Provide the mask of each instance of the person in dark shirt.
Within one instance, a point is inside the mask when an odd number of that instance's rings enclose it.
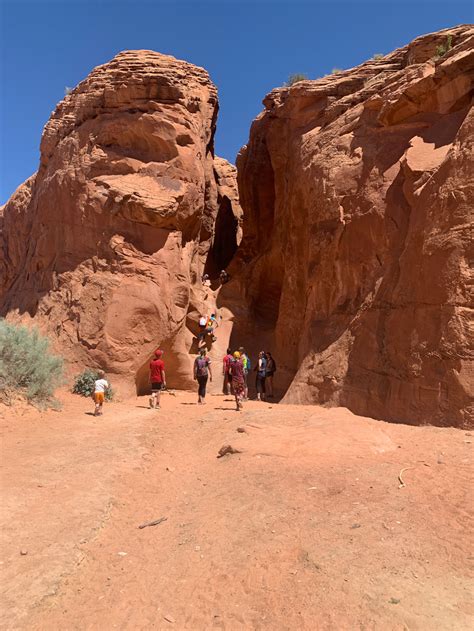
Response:
[[[260,351],[256,368],[255,369],[257,372],[256,378],[257,400],[265,400],[265,390],[266,370],[267,362],[266,355],[264,351]]]
[[[194,378],[198,383],[198,404],[205,404],[206,388],[208,377],[212,383],[212,379],[211,360],[207,355],[206,347],[199,350],[199,356],[195,359],[194,366]]]
[[[165,365],[162,359],[163,351],[159,349],[157,349],[154,354],[154,358],[150,363],[150,379],[152,392],[149,403],[151,409],[160,409],[160,391],[166,387]]]
[[[266,388],[268,385],[268,397],[273,398],[273,378],[274,374],[277,370],[276,363],[271,353],[272,352],[267,351],[266,354],[267,363],[266,368]]]

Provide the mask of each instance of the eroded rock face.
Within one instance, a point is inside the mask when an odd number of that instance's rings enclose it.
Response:
[[[235,269],[240,265],[249,308],[243,328],[253,319],[271,342],[288,391],[284,401],[347,406],[356,413],[405,422],[464,425],[472,421],[472,353],[469,349],[468,324],[472,306],[468,270],[472,258],[473,158],[474,116],[471,110],[474,30],[464,26],[425,36],[379,60],[371,60],[358,67],[314,81],[305,81],[272,91],[264,101],[265,109],[252,124],[249,142],[238,158],[240,200],[244,211],[244,238]],[[436,47],[446,43],[450,35],[452,48],[436,59]]]
[[[215,236],[216,218],[227,210],[230,183],[216,177],[225,167],[225,161],[214,159],[213,142],[218,105],[216,89],[203,69],[152,51],[130,51],[121,53],[110,62],[93,70],[58,106],[43,131],[39,172],[22,185],[3,209],[0,303],[2,315],[27,321],[30,316],[37,325],[55,336],[56,346],[71,363],[104,367],[126,393],[146,386],[148,358],[156,346],[164,347],[170,385],[185,387],[192,384],[193,339],[199,314],[214,311],[215,293],[203,291],[200,282]],[[234,217],[235,242],[239,219]]]

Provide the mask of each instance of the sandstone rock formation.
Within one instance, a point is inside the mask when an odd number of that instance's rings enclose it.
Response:
[[[125,394],[146,387],[148,358],[157,345],[165,348],[170,385],[191,386],[194,340],[199,314],[215,310],[215,291],[203,291],[200,279],[206,267],[213,273],[228,263],[236,248],[241,213],[236,197],[235,173],[225,161],[214,158],[213,140],[218,107],[217,92],[204,69],[151,51],[127,51],[95,69],[57,106],[43,132],[39,171],[18,189],[2,210],[2,239],[0,291],[1,315],[33,322],[55,337],[56,346],[77,369],[84,366],[102,366]],[[231,324],[222,323],[220,345],[226,346]],[[228,238],[231,256],[222,243]]]
[[[474,57],[474,30],[467,25],[424,36],[380,59],[370,60],[353,69],[272,91],[264,100],[265,109],[253,123],[248,144],[237,160],[240,199],[244,212],[244,238],[234,269],[242,269],[242,282],[249,308],[239,321],[240,330],[257,335],[271,341],[288,390],[284,401],[348,406],[355,413],[404,422],[464,425],[472,421],[473,354],[467,326],[473,310],[467,263],[473,254],[472,211],[474,200],[473,161],[474,113],[471,108]],[[440,45],[448,50],[438,56]]]

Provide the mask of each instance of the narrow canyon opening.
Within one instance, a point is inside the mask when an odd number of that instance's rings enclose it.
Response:
[[[235,255],[238,245],[237,241],[238,221],[233,212],[231,200],[226,196],[221,198],[215,225],[215,230],[213,242],[208,254],[204,272],[209,275],[211,279],[216,278],[219,274],[221,270],[226,269]]]

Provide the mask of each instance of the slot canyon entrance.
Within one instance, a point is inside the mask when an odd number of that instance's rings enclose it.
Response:
[[[227,268],[235,254],[238,246],[238,220],[233,211],[231,201],[226,195],[220,199],[219,210],[216,219],[214,237],[213,242],[209,251],[204,271],[211,279],[215,278],[219,275],[220,271]]]

